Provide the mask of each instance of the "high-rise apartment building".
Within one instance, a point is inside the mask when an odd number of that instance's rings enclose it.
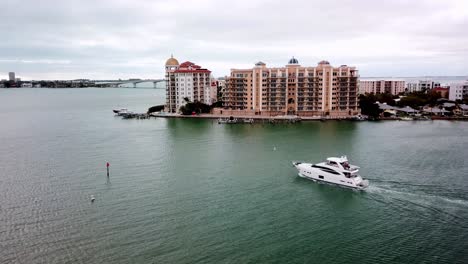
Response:
[[[15,81],[15,72],[9,72],[9,81]]]
[[[224,113],[228,113],[244,115],[268,115],[272,116],[279,115],[318,116],[326,115],[335,116],[345,116],[354,115],[359,113],[357,97],[358,72],[355,67],[343,65],[339,67],[332,67],[328,61],[320,61],[316,67],[301,67],[297,59],[292,58],[285,67],[275,68],[268,68],[265,63],[261,62],[256,63],[253,69],[232,69],[230,76],[226,81],[226,87],[223,95],[224,103]]]
[[[397,95],[400,93],[405,92],[405,81],[399,80],[361,80],[360,82],[359,89],[359,93],[362,94],[368,93],[379,94],[388,93],[393,95]]]
[[[166,62],[165,66],[166,72],[166,111],[172,113],[178,113],[181,106],[185,105],[187,99],[192,102],[198,101],[207,104],[212,104],[211,91],[211,71],[203,68],[193,63],[188,61],[181,64],[174,58],[171,56]]]

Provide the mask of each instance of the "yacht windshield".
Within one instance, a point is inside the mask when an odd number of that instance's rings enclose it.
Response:
[[[349,170],[350,166],[348,162],[342,162],[341,164],[344,169]]]

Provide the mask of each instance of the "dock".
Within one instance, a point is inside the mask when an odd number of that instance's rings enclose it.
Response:
[[[337,120],[355,120],[355,117],[330,117],[312,116],[308,117],[290,116],[263,116],[259,115],[255,116],[245,116],[235,115],[231,116],[210,114],[186,115],[182,115],[170,113],[151,113],[150,115],[154,117],[165,118],[174,118],[213,119],[218,120],[218,123],[223,124],[240,124],[263,123],[297,123],[303,121],[314,121]]]

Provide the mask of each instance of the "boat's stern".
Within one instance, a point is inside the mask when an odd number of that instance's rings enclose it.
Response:
[[[358,189],[362,190],[366,189],[369,185],[369,181],[367,179],[363,179],[356,185]]]

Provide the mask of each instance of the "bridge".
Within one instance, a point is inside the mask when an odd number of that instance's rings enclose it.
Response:
[[[94,81],[95,85],[101,87],[119,87],[120,85],[127,84],[132,84],[134,89],[137,85],[139,83],[149,83],[149,82],[153,83],[153,88],[157,89],[157,83],[166,81],[164,80],[166,79],[130,79],[128,80],[100,80]]]

